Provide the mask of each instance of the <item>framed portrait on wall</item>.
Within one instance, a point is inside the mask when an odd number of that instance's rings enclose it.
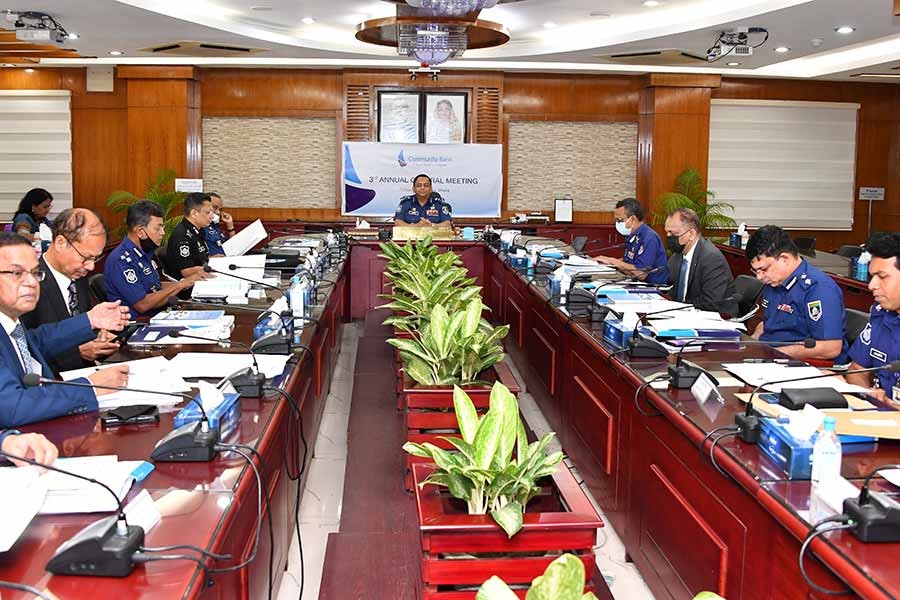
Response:
[[[378,99],[378,141],[390,143],[418,143],[420,138],[420,99],[418,93],[400,92],[389,92],[379,92]]]
[[[427,93],[425,100],[425,143],[453,144],[464,143],[466,135],[467,105],[467,93],[461,92],[459,93]]]

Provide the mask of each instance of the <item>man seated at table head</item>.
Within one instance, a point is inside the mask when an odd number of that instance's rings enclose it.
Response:
[[[875,233],[867,243],[866,250],[873,255],[869,267],[870,281],[868,287],[872,291],[875,302],[870,312],[870,321],[850,348],[851,369],[880,367],[900,358],[900,233]],[[880,388],[874,393],[881,398],[890,400],[896,405],[900,405],[900,373],[884,370],[847,376],[847,381],[870,388],[876,380]]]
[[[591,257],[599,263],[614,266],[626,275],[655,284],[666,284],[669,279],[669,274],[666,253],[660,236],[648,225],[644,222],[644,211],[640,203],[635,198],[626,198],[617,202],[613,212],[616,230],[626,238],[624,260],[602,255]]]
[[[209,194],[213,209],[213,213],[210,224],[202,230],[203,236],[208,250],[209,256],[224,256],[225,252],[222,245],[226,240],[235,235],[235,229],[233,219],[231,215],[223,210],[223,201],[220,195],[216,193],[210,192]]]
[[[21,316],[35,309],[40,295],[40,284],[46,273],[41,270],[30,242],[19,235],[2,232],[0,238],[0,330],[0,428],[9,428],[24,424],[98,409],[96,395],[106,392],[83,388],[60,385],[26,387],[23,382],[24,375],[33,373],[50,379],[54,375],[45,358],[55,353],[58,348],[73,348],[94,338],[94,329],[121,330],[128,321],[128,309],[117,302],[100,303],[86,312],[55,323],[44,324],[32,330],[26,329],[20,321]],[[79,383],[119,386],[127,384],[128,366],[113,366],[93,373],[89,378],[76,379]]]
[[[201,231],[212,223],[213,207],[209,194],[194,192],[186,195],[184,202],[184,218],[172,231],[167,244],[166,259],[168,270],[173,278],[180,279],[201,272],[208,261],[209,252]]]
[[[90,310],[97,302],[89,287],[87,278],[102,255],[107,239],[106,228],[98,216],[90,210],[82,208],[70,208],[60,213],[52,223],[53,238],[50,245],[39,261],[40,268],[45,274],[40,286],[40,297],[34,310],[22,316],[22,323],[29,330],[46,323],[53,323]],[[118,347],[113,334],[106,330],[100,330],[95,339],[80,345],[77,349],[60,347],[58,355],[46,357],[55,374],[65,371],[87,367],[116,351]]]
[[[433,191],[431,178],[425,174],[420,174],[415,176],[412,187],[414,194],[403,197],[395,213],[395,223],[402,222],[408,225],[414,225],[430,227],[447,228],[452,227],[452,207],[442,199],[440,195]]]
[[[746,256],[755,275],[764,285],[762,296],[763,320],[757,327],[753,336],[763,341],[800,341],[798,345],[779,346],[779,350],[793,358],[832,361],[836,364],[847,364],[847,343],[845,339],[845,312],[842,292],[832,278],[807,262],[799,253],[798,249],[787,233],[782,228],[767,224],[752,234],[746,246]],[[802,341],[810,337],[816,341],[815,348],[805,348]]]
[[[108,299],[112,301],[118,300],[130,307],[132,317],[147,314],[166,305],[171,297],[192,286],[194,282],[203,277],[203,272],[195,273],[175,282],[161,282],[155,252],[164,237],[163,209],[157,203],[147,200],[141,200],[129,206],[126,216],[127,233],[121,244],[110,253],[104,268],[104,276]]]
[[[736,300],[736,293],[730,268],[722,252],[711,242],[702,236],[699,217],[694,211],[688,208],[678,208],[670,213],[665,221],[666,241],[667,248],[672,252],[668,262],[669,282],[673,287],[671,296],[674,300],[692,304],[698,308],[738,316],[739,309]]]
[[[58,455],[58,448],[40,433],[22,433],[13,429],[0,430],[0,452],[32,460],[41,463],[53,465]],[[14,459],[9,459],[15,466],[24,466],[28,463]]]

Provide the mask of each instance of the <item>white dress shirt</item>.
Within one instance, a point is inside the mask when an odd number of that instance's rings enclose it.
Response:
[[[62,297],[67,308],[67,311],[70,304],[70,294],[69,287],[72,281],[72,279],[54,269],[52,265],[45,259],[44,261],[57,284],[60,290]]]

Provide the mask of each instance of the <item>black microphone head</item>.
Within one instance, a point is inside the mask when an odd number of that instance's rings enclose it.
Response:
[[[207,264],[205,265],[203,265],[203,271],[207,273],[213,272],[213,269]]]
[[[25,387],[35,387],[40,385],[41,378],[39,374],[35,373],[28,373],[23,376],[22,380]]]
[[[235,264],[229,264],[228,266],[228,270],[233,271],[237,270],[239,267]]]
[[[168,333],[168,337],[176,338],[181,337],[181,333],[178,331],[171,331],[169,332]]]
[[[887,365],[887,370],[889,370],[893,372],[900,372],[900,360],[894,360]]]
[[[816,340],[812,338],[808,338],[804,339],[803,344],[804,348],[811,349],[816,347]]]

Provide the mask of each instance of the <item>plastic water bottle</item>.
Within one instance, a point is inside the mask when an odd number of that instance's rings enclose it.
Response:
[[[834,481],[841,477],[842,447],[835,430],[836,422],[833,417],[825,416],[823,430],[819,433],[814,444],[812,454],[811,490],[810,505],[810,521],[814,523],[827,516],[829,511],[821,497],[821,492],[828,489]]]
[[[306,290],[304,282],[306,280],[299,274],[295,274],[291,279],[289,290],[289,304],[292,312],[295,317],[301,317],[305,316],[305,306]]]

